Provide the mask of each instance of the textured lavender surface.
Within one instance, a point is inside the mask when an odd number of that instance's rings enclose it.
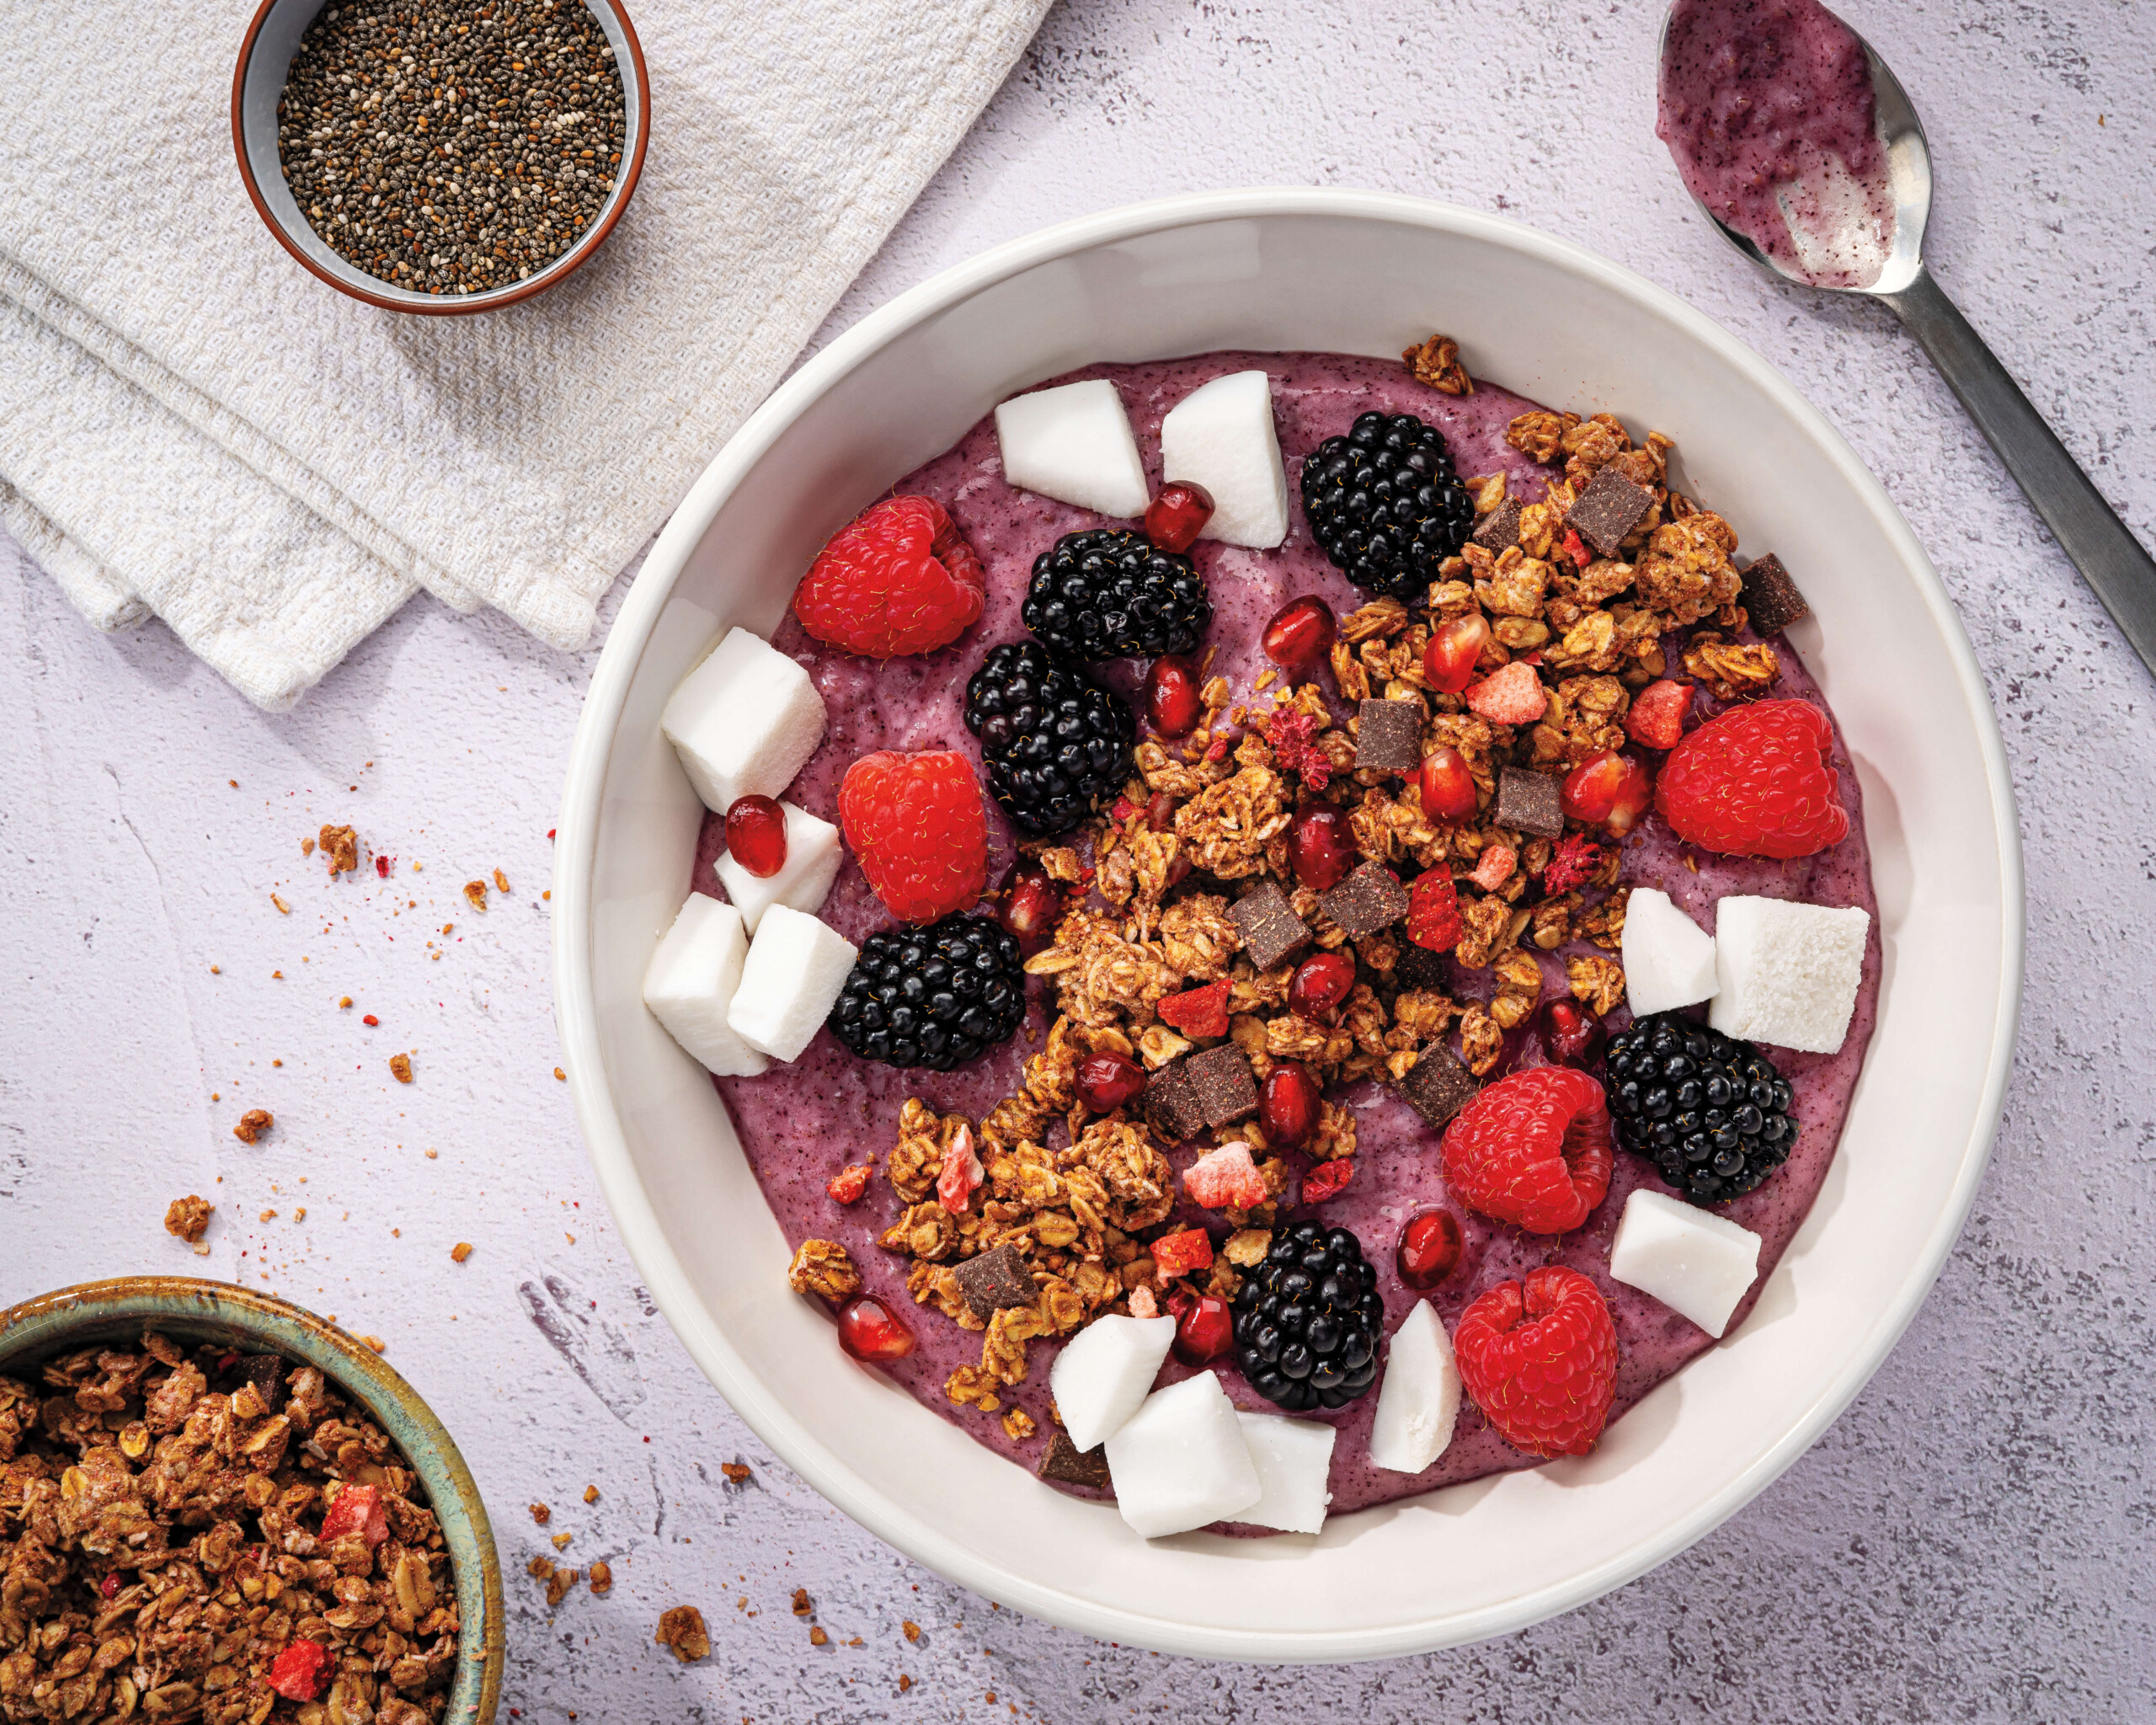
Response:
[[[24,567],[0,615],[0,1300],[99,1275],[186,1268],[277,1288],[375,1334],[456,1433],[494,1508],[512,1601],[508,1702],[529,1720],[669,1721],[1051,1720],[1744,1722],[2143,1720],[2156,1712],[2151,1282],[2156,825],[2151,686],[1924,360],[1882,312],[1767,284],[1706,231],[1652,134],[1652,7],[1519,0],[1497,26],[1464,0],[1357,6],[1088,0],[1066,8],[839,313],[834,329],[945,264],[1046,222],[1159,192],[1266,180],[1381,185],[1504,211],[1595,246],[1687,296],[1777,363],[1851,440],[1910,518],[1960,605],[2001,718],[2031,857],[2030,966],[2018,1065],[1991,1168],[1938,1288],[1872,1383],[1812,1451],[1733,1520],[1657,1572],[1572,1615],[1497,1642],[1417,1658],[1307,1672],[1214,1665],[1114,1648],[994,1610],[879,1546],[760,1452],[654,1316],[599,1204],[555,1065],[546,977],[545,840],[590,660],[562,660],[495,622],[415,602],[292,715],[265,720],[157,632],[100,639]],[[1943,279],[2145,541],[2156,537],[2156,206],[2147,184],[2156,12],[2127,0],[1853,0],[1842,9],[1891,59],[1924,115],[1941,175],[1930,250]],[[376,876],[330,888],[296,851],[301,832],[346,816],[398,862],[400,919]],[[614,1593],[548,1611],[521,1566],[537,1553],[615,1565]],[[684,1600],[707,1611],[714,1654],[684,1669],[649,1644],[658,1610]],[[157,1231],[164,1201],[194,1188],[220,1204],[203,1260]],[[515,890],[479,916],[456,888],[499,863]],[[280,1124],[251,1150],[228,1135],[237,1109],[262,1104]],[[805,1586],[832,1644],[815,1649],[787,1599]],[[557,1555],[520,1507],[537,1498],[573,1542]],[[419,1049],[408,1090],[384,1065],[397,1048]]]

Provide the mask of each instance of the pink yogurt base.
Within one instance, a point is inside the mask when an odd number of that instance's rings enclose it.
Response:
[[[1876,130],[1876,103],[1862,43],[1854,32],[1816,0],[1676,0],[1666,23],[1656,131],[1672,152],[1687,189],[1717,218],[1748,238],[1791,274],[1821,286],[1864,288],[1877,279],[1897,224],[1885,154]]]
[[[1031,1470],[1049,1439],[1048,1370],[1058,1343],[1033,1342],[1028,1379],[1004,1397],[1031,1414],[1039,1429],[1022,1442],[1008,1438],[997,1417],[953,1407],[942,1387],[955,1367],[979,1363],[981,1338],[906,1295],[906,1262],[876,1244],[902,1207],[881,1170],[906,1097],[978,1120],[1019,1086],[1021,1063],[1046,1033],[1051,992],[1036,983],[1028,1023],[1008,1044],[952,1074],[900,1071],[857,1059],[823,1030],[798,1061],[754,1079],[717,1079],[744,1151],[790,1246],[813,1236],[845,1243],[871,1291],[914,1327],[916,1351],[886,1370],[924,1404]],[[789,616],[773,641],[809,670],[828,707],[830,733],[787,796],[834,821],[839,782],[850,763],[873,749],[977,750],[961,719],[965,683],[990,645],[1022,637],[1019,608],[1033,558],[1065,533],[1102,524],[1102,516],[1013,489],[1002,480],[992,419],[893,489],[941,501],[985,561],[989,578],[986,616],[957,644],[936,654],[875,664],[821,646]],[[1589,1275],[1608,1299],[1620,1344],[1617,1415],[1713,1341],[1656,1300],[1609,1279],[1608,1251],[1626,1197],[1638,1185],[1666,1191],[1649,1164],[1620,1151],[1609,1195],[1580,1231],[1557,1240],[1526,1236],[1451,1204],[1438,1166],[1439,1135],[1385,1088],[1365,1083],[1341,1097],[1359,1112],[1359,1148],[1352,1185],[1315,1213],[1354,1232],[1380,1270],[1390,1332],[1416,1300],[1394,1269],[1401,1226],[1417,1210],[1445,1205],[1462,1220],[1466,1242],[1461,1267],[1433,1299],[1448,1329],[1484,1290],[1556,1262]],[[1788,1163],[1725,1213],[1764,1237],[1758,1277],[1764,1281],[1810,1208],[1831,1161],[1874,1022],[1879,971],[1876,916],[1855,780],[1838,730],[1837,763],[1854,825],[1850,838],[1824,856],[1785,863],[1691,854],[1652,816],[1627,848],[1624,882],[1661,888],[1710,931],[1721,895],[1755,893],[1873,912],[1855,1015],[1843,1049],[1829,1057],[1768,1050],[1795,1089],[1801,1138]],[[1057,382],[1107,377],[1120,391],[1157,486],[1158,426],[1164,412],[1203,382],[1245,368],[1267,371],[1292,497],[1301,458],[1364,411],[1412,412],[1443,430],[1463,476],[1506,471],[1517,495],[1539,496],[1545,473],[1502,441],[1507,422],[1534,404],[1483,383],[1470,398],[1450,398],[1415,382],[1397,363],[1331,355],[1223,353],[1155,364],[1090,367]],[[1289,598],[1315,593],[1343,615],[1365,600],[1312,544],[1297,499],[1284,546],[1258,553],[1202,541],[1193,554],[1211,587],[1213,668],[1245,699],[1269,664],[1258,645],[1263,625]],[[1470,1401],[1445,1454],[1423,1475],[1375,1469],[1365,1455],[1375,1390],[1341,1412],[1330,1482],[1335,1514],[1535,1463],[1499,1437]],[[849,853],[821,916],[856,942],[891,921]],[[824,1189],[841,1167],[866,1161],[878,1169],[862,1200],[840,1207]],[[723,896],[710,864],[724,844],[722,820],[707,819],[693,871],[696,889]],[[1273,1412],[1225,1359],[1213,1365],[1239,1407]],[[1780,694],[1821,702],[1816,686],[1785,647]],[[1011,833],[990,801],[991,884],[1014,852]],[[1565,993],[1564,958],[1595,950],[1581,944],[1543,957],[1546,998]],[[1453,967],[1454,997],[1489,996],[1490,975]],[[1541,1060],[1532,1034],[1514,1033],[1503,1070]],[[1102,675],[1128,692],[1143,667],[1124,660]],[[1170,1153],[1179,1173],[1209,1146],[1201,1140]],[[1186,1204],[1177,1221],[1220,1221]],[[1757,1283],[1731,1322],[1734,1331],[1757,1296]],[[1190,1375],[1171,1358],[1161,1383]]]

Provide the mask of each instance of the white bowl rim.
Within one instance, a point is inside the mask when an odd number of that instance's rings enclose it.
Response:
[[[1673,1557],[1742,1507],[1803,1454],[1865,1386],[1917,1312],[1958,1237],[1987,1166],[2012,1066],[2025,960],[2025,889],[2017,811],[1996,715],[1958,614],[1930,561],[1885,489],[1838,431],[1767,361],[1678,296],[1582,247],[1502,217],[1406,195],[1339,188],[1263,187],[1169,196],[1065,222],[986,250],[899,295],[835,339],[773,393],[717,455],[678,505],[630,587],[597,664],[574,741],[558,824],[553,956],[556,1016],[574,1103],[602,1193],[653,1299],[696,1364],[753,1431],[824,1498],[889,1544],[979,1594],[1084,1634],[1173,1653],[1258,1663],[1350,1661],[1398,1656],[1513,1632],[1588,1602]],[[1988,787],[2001,887],[2000,996],[1985,1078],[1958,1177],[1920,1253],[1860,1347],[1806,1413],[1748,1470],[1618,1558],[1447,1621],[1316,1632],[1292,1647],[1082,1599],[1038,1578],[985,1560],[905,1505],[870,1487],[769,1391],[700,1309],[635,1171],[601,1059],[592,973],[592,880],[608,755],[638,660],[688,558],[726,500],[786,429],[841,376],[908,330],[991,285],[1060,257],[1166,229],[1251,217],[1341,216],[1446,231],[1535,255],[1667,319],[1755,383],[1822,451],[1869,506],[1913,576],[1940,636],[1975,731]]]

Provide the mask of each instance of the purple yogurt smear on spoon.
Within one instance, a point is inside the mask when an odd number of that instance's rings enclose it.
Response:
[[[1716,218],[1751,240],[1786,272],[1817,286],[1863,288],[1877,280],[1892,246],[1897,222],[1886,153],[1876,131],[1874,93],[1863,45],[1855,33],[1816,0],[1675,0],[1667,20],[1660,71],[1657,134],[1668,146],[1688,190]]]

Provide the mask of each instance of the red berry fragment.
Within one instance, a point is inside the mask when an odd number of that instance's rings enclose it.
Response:
[[[777,873],[786,862],[787,841],[784,811],[775,799],[760,795],[748,795],[737,798],[726,810],[724,820],[727,851],[736,863],[753,876],[766,879]]]
[[[1187,735],[1196,725],[1203,711],[1196,667],[1186,658],[1170,654],[1154,659],[1147,672],[1141,703],[1147,724],[1160,736],[1171,740]]]
[[[1590,1076],[1564,1066],[1544,1066],[1513,1073],[1481,1090],[1463,1107],[1446,1131],[1441,1150],[1444,1173],[1454,1196],[1481,1214],[1535,1233],[1561,1234],[1580,1226],[1607,1194],[1613,1166],[1611,1123],[1602,1085]]]
[[[1157,1238],[1150,1247],[1159,1277],[1165,1279],[1187,1275],[1210,1266],[1214,1257],[1210,1238],[1203,1228],[1189,1228]]]
[[[269,1687],[283,1698],[302,1704],[313,1703],[319,1698],[328,1679],[330,1660],[327,1648],[310,1639],[296,1639],[287,1642],[275,1657],[266,1680]]]
[[[1264,1178],[1256,1167],[1248,1144],[1238,1140],[1204,1154],[1184,1173],[1184,1192],[1192,1202],[1207,1209],[1228,1208],[1247,1210],[1266,1202],[1269,1194]]]
[[[1533,665],[1525,660],[1513,660],[1466,691],[1467,705],[1477,715],[1493,723],[1511,725],[1529,724],[1541,718],[1547,707],[1547,696]]]
[[[844,1168],[826,1183],[827,1195],[838,1204],[844,1205],[854,1204],[864,1194],[873,1169],[869,1164],[858,1164]]]
[[[1333,804],[1316,801],[1297,809],[1291,824],[1289,846],[1290,860],[1299,884],[1321,893],[1337,884],[1359,860],[1346,811]]]
[[[1456,889],[1448,868],[1442,862],[1417,877],[1411,886],[1406,927],[1410,938],[1416,945],[1429,951],[1449,951],[1457,946],[1465,931]]]
[[[389,1533],[381,1488],[372,1485],[345,1484],[325,1512],[317,1541],[323,1546],[346,1535],[358,1535],[371,1550],[387,1540]]]
[[[793,609],[810,636],[841,649],[878,659],[930,651],[949,644],[982,615],[985,579],[979,557],[961,537],[942,505],[923,496],[889,498],[866,511],[827,542],[794,594]]]
[[[1207,1293],[1181,1303],[1173,1348],[1177,1359],[1192,1366],[1203,1366],[1226,1354],[1233,1340],[1233,1312],[1228,1300]]]
[[[1492,637],[1490,626],[1479,611],[1470,611],[1433,628],[1424,654],[1424,677],[1433,690],[1450,695],[1462,692],[1474,679],[1478,660]]]
[[[1289,1061],[1276,1065],[1261,1086],[1259,1117],[1267,1143],[1274,1148],[1296,1148],[1306,1142],[1317,1127],[1321,1112],[1320,1085],[1305,1067]]]
[[[953,750],[915,752],[878,751],[858,759],[847,771],[840,788],[839,807],[843,833],[876,895],[894,915],[905,921],[925,923],[972,905],[981,897],[986,881],[986,826],[979,780],[970,761]]]
[[[1513,847],[1500,844],[1486,845],[1477,861],[1476,866],[1468,878],[1487,892],[1497,891],[1510,876],[1517,862],[1517,853]]]
[[[1725,712],[1689,733],[1670,755],[1661,774],[1655,804],[1678,836],[1708,850],[1726,854],[1788,859],[1812,855],[1845,839],[1851,825],[1832,758],[1833,739],[1831,724],[1819,708],[1799,699],[1758,702]]]
[[[998,911],[999,921],[1017,942],[1022,955],[1029,957],[1046,948],[1063,913],[1063,894],[1037,862],[1022,860],[1014,864],[1005,878]]]
[[[855,1297],[841,1308],[837,1319],[838,1338],[844,1351],[856,1359],[869,1365],[894,1361],[910,1355],[916,1344],[911,1330],[874,1295],[863,1294]]]
[[[1420,804],[1425,816],[1433,823],[1454,823],[1474,817],[1478,807],[1477,787],[1465,759],[1455,747],[1441,745],[1422,759],[1418,783]]]
[[[1591,1451],[1606,1424],[1614,1397],[1618,1350],[1614,1323],[1602,1295],[1593,1282],[1575,1270],[1553,1265],[1531,1272],[1524,1283],[1505,1282],[1486,1291],[1465,1310],[1454,1335],[1454,1353],[1465,1388],[1502,1436],[1527,1455],[1547,1459]]]
[[[1402,1231],[1396,1252],[1396,1268],[1401,1281],[1412,1290],[1426,1294],[1435,1290],[1456,1270],[1464,1252],[1464,1235],[1459,1221],[1449,1210],[1426,1210],[1411,1217]]]
[[[1693,697],[1693,686],[1665,679],[1652,683],[1635,695],[1625,721],[1627,732],[1636,741],[1650,747],[1665,750],[1676,747],[1684,736],[1684,721],[1689,710]]]
[[[1337,636],[1337,625],[1331,607],[1320,598],[1306,596],[1290,601],[1269,620],[1261,637],[1263,651],[1277,665],[1299,672],[1329,652]]]
[[[1354,958],[1342,951],[1321,951],[1305,961],[1295,971],[1289,985],[1289,1002],[1291,1010],[1307,1020],[1329,1022],[1355,985],[1357,971]]]
[[[1226,979],[1161,999],[1156,1007],[1161,1020],[1187,1036],[1209,1038],[1226,1036],[1228,1030],[1227,1004],[1231,984]]]
[[[1584,824],[1605,827],[1620,836],[1630,831],[1649,807],[1652,796],[1652,784],[1643,762],[1610,750],[1600,750],[1574,766],[1562,782],[1560,801],[1565,815]]]
[[[1192,482],[1178,481],[1166,483],[1146,510],[1142,521],[1145,536],[1160,550],[1177,553],[1185,553],[1193,544],[1214,511],[1214,499],[1204,488]]]
[[[1537,1029],[1546,1058],[1554,1065],[1582,1069],[1591,1067],[1600,1059],[1606,1043],[1606,1033],[1601,1020],[1573,999],[1558,997],[1544,1003],[1537,1016]]]
[[[1582,834],[1573,832],[1559,840],[1553,849],[1551,860],[1545,866],[1542,877],[1545,891],[1553,895],[1564,893],[1589,879],[1603,860],[1603,847]]]
[[[1079,1065],[1075,1086],[1088,1108],[1101,1114],[1111,1113],[1131,1102],[1145,1089],[1147,1081],[1144,1069],[1128,1057],[1112,1051],[1101,1051],[1088,1055]]]
[[[1348,1184],[1353,1173],[1353,1160],[1350,1157],[1342,1157],[1320,1165],[1305,1178],[1299,1194],[1299,1202],[1305,1204],[1313,1204],[1323,1202],[1335,1196]]]

